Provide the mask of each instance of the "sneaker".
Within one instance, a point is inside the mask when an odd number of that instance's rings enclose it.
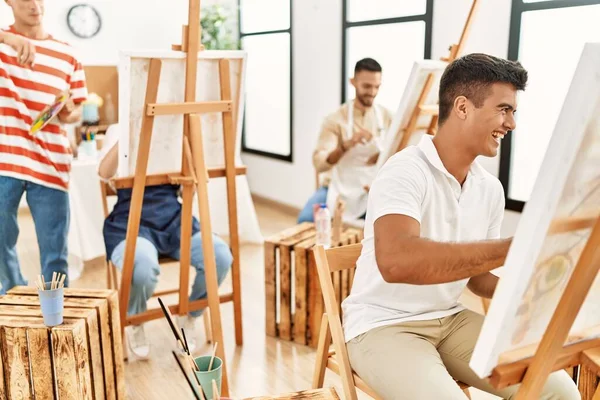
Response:
[[[195,351],[197,342],[197,337],[196,322],[197,318],[188,315],[186,316],[179,316],[179,325],[185,332],[185,337],[187,344],[189,348],[189,352],[192,353]]]
[[[136,356],[141,359],[148,359],[150,352],[150,344],[146,337],[143,325],[138,325],[136,326],[131,326],[126,328],[127,334],[127,340],[130,351]]]

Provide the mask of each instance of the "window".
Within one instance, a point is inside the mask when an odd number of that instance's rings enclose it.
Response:
[[[242,139],[242,151],[292,162],[292,59],[291,36],[291,0],[239,0],[239,23],[241,48],[248,52],[248,61],[245,79],[246,87],[245,109]]]
[[[529,80],[526,90],[518,94],[518,111],[516,115],[517,129],[502,141],[500,164],[500,176],[507,198],[506,207],[511,210],[522,211],[524,203],[528,200],[536,180],[543,159],[584,45],[587,42],[600,41],[600,31],[597,26],[600,19],[600,0],[513,0],[509,52],[509,59],[519,60],[529,72]]]
[[[397,108],[415,59],[429,59],[431,55],[431,44],[433,9],[433,0],[380,0],[376,1],[366,0],[343,0],[343,49],[342,100],[347,101],[354,97],[354,88],[350,85],[349,80],[353,73],[356,62],[365,57],[375,58],[381,65],[383,70],[381,87],[376,100],[380,104],[394,112]]]

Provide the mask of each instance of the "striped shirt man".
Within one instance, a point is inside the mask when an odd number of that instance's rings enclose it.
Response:
[[[74,54],[73,48],[49,36],[43,40],[31,40],[36,50],[35,64],[31,67],[25,67],[18,63],[16,50],[6,44],[0,43],[0,175],[28,181],[51,188],[68,191],[72,154],[69,141],[57,117],[53,119],[42,130],[33,135],[29,134],[32,123],[42,110],[53,103],[56,97],[62,92],[69,91],[73,101],[77,106],[87,98],[84,70]],[[20,34],[12,26],[2,30],[16,35]]]

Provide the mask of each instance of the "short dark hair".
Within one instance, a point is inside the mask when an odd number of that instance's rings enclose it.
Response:
[[[371,58],[364,58],[360,60],[355,64],[354,74],[364,70],[374,72],[382,72],[382,68],[380,64],[375,60]]]
[[[480,53],[473,53],[457,59],[447,66],[441,78],[439,89],[439,125],[443,124],[450,114],[456,97],[464,96],[473,102],[476,107],[482,106],[492,84],[497,83],[507,83],[513,85],[516,90],[524,90],[527,83],[528,73],[518,61],[511,61]]]

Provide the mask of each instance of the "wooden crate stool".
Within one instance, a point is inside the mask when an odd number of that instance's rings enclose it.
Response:
[[[266,335],[290,341],[316,348],[323,310],[323,303],[312,250],[315,244],[316,236],[316,231],[313,223],[306,222],[283,231],[265,240],[264,250],[265,254],[266,329]],[[354,228],[347,228],[342,231],[339,241],[332,241],[332,247],[361,242],[363,232]],[[345,274],[340,280],[336,281],[339,296],[344,292],[346,297],[349,292],[350,282],[353,277],[349,274]],[[276,300],[279,299],[279,308]]]
[[[334,388],[327,388],[325,389],[319,389],[309,390],[272,396],[265,396],[255,397],[244,399],[247,400],[314,400],[338,400],[340,399],[337,393]]]
[[[341,315],[341,302],[346,296],[338,297],[338,291],[334,286],[335,278],[345,272],[354,271],[362,248],[362,244],[354,244],[325,250],[321,245],[314,248],[316,266],[325,304],[325,314],[323,314],[317,352],[315,369],[313,379],[313,388],[322,388],[327,367],[341,377],[344,394],[344,398],[350,400],[357,400],[357,387],[368,395],[375,399],[380,399],[376,392],[367,385],[351,368],[344,337]],[[468,385],[457,382],[469,399]],[[330,352],[330,344],[335,348]]]
[[[125,385],[117,291],[111,290],[64,289],[64,324],[51,328],[44,325],[36,287],[16,287],[0,298],[0,381],[0,399],[110,399],[125,400]]]

